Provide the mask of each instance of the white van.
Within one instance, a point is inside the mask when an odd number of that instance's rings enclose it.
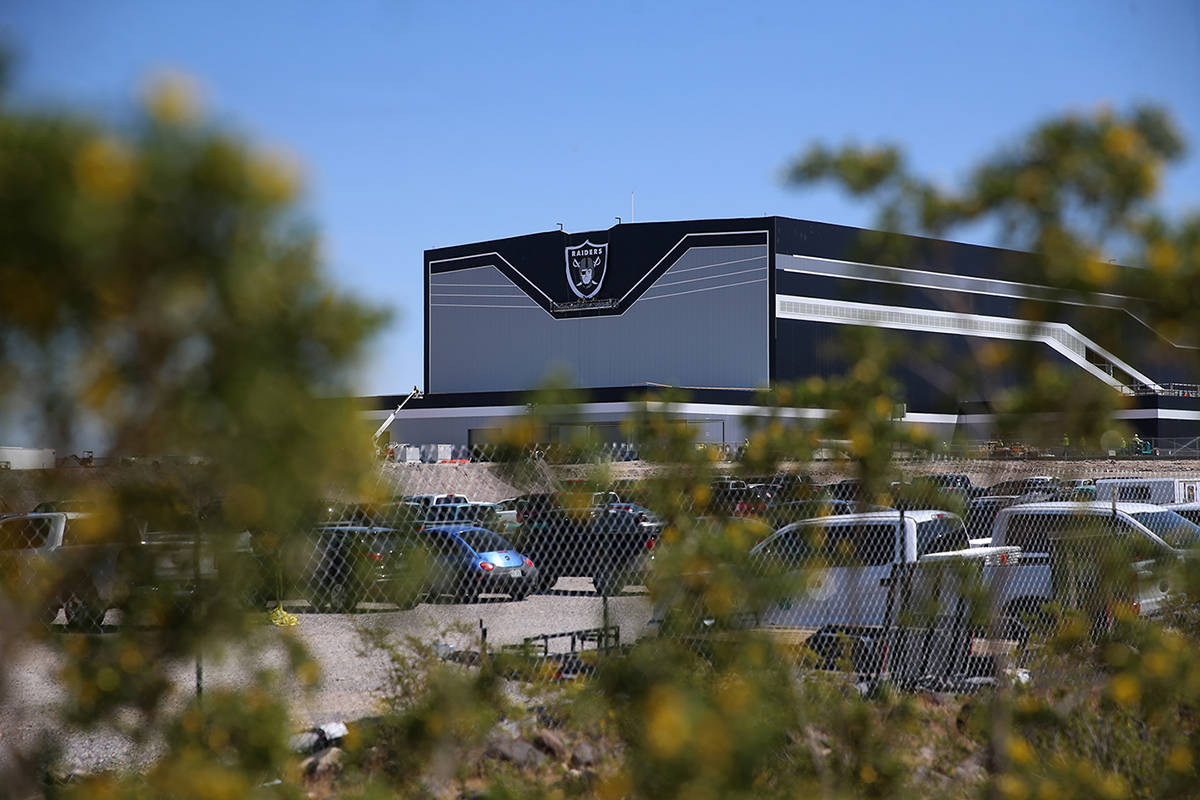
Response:
[[[1178,503],[1190,503],[1200,501],[1200,477],[1188,477],[1184,478],[1103,478],[1095,480],[1096,490],[1096,500],[1111,502],[1114,498],[1118,502],[1149,503],[1159,505]]]

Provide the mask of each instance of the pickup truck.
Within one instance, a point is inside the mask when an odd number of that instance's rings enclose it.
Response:
[[[888,616],[889,590],[887,586],[895,565],[916,562],[926,554],[967,550],[971,547],[965,527],[958,515],[938,510],[915,510],[856,513],[807,519],[785,526],[750,551],[765,569],[806,570],[805,593],[777,604],[765,614],[762,623],[770,626],[813,631],[831,626],[858,628],[883,626]]]
[[[13,604],[28,608],[33,617],[47,624],[53,623],[62,608],[68,627],[83,630],[99,630],[108,609],[116,605],[123,595],[120,562],[126,545],[112,537],[97,541],[86,533],[88,514],[76,512],[36,512],[0,518],[0,579]]]
[[[1138,614],[1154,615],[1171,588],[1159,567],[1183,556],[1186,551],[1200,547],[1200,527],[1167,508],[1147,503],[1093,502],[1026,502],[1000,509],[992,526],[992,546],[1019,546],[1022,551],[1021,563],[997,600],[1018,635],[1030,625],[1045,621],[1047,603],[1078,610],[1093,615],[1110,616],[1112,602],[1128,602]],[[1113,570],[1123,564],[1129,568]]]
[[[756,625],[789,642],[802,642],[828,668],[836,668],[846,656],[855,672],[866,674],[896,669],[914,680],[931,671],[944,672],[960,669],[978,632],[966,624],[963,610],[947,614],[947,609],[973,602],[969,587],[952,588],[944,580],[933,604],[917,602],[914,593],[919,585],[930,586],[930,577],[946,569],[962,583],[958,571],[969,566],[982,581],[998,567],[1018,563],[1021,553],[1017,547],[971,547],[962,519],[949,512],[925,509],[858,513],[807,519],[785,526],[750,552],[764,571],[796,571],[803,576],[803,592],[774,604],[756,619]]]
[[[964,505],[973,499],[988,494],[988,489],[974,484],[968,475],[961,473],[930,473],[913,476],[911,483],[913,490],[919,493],[923,492],[932,497],[941,494],[949,494],[958,497]]]
[[[236,560],[249,553],[232,552],[221,561],[238,575],[237,581],[227,575],[223,581],[211,546],[197,550],[193,531],[156,531],[145,525],[128,525],[109,530],[98,530],[92,513],[73,511],[43,511],[0,517],[0,591],[8,594],[12,602],[46,625],[55,621],[61,609],[69,629],[99,631],[110,608],[128,611],[136,606],[147,608],[162,601],[173,602],[195,591],[197,580],[210,588],[245,583],[244,565]]]
[[[506,534],[518,551],[531,559],[538,569],[538,589],[544,591],[554,586],[561,576],[591,577],[598,593],[607,596],[619,593],[628,583],[637,583],[650,558],[662,528],[661,522],[643,512],[619,507],[568,509],[546,502],[530,502],[518,508],[520,524]]]

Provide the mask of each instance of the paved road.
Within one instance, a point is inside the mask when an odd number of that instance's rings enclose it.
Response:
[[[363,631],[384,631],[396,639],[412,636],[424,641],[446,641],[462,649],[478,649],[480,624],[487,629],[488,646],[520,643],[525,637],[601,626],[604,618],[604,601],[594,592],[590,578],[562,578],[549,593],[533,595],[519,602],[485,596],[480,603],[424,603],[404,612],[392,606],[363,604],[356,614],[309,613],[303,605],[290,606],[301,622],[296,628],[280,629],[264,626],[269,647],[250,658],[233,651],[221,662],[209,659],[204,664],[204,687],[244,684],[259,667],[283,667],[282,648],[270,644],[287,635],[298,636],[321,666],[323,684],[313,693],[305,693],[297,682],[290,685],[288,693],[298,727],[370,715],[387,683],[388,655],[363,646]],[[62,696],[54,677],[61,662],[52,647],[33,645],[20,649],[7,672],[8,691],[0,709],[0,769],[9,746],[27,746],[44,730],[53,730],[54,710]],[[103,732],[69,735],[66,740],[65,761],[69,768],[86,771],[143,763],[156,755],[154,745],[136,751],[121,734]],[[610,624],[619,625],[621,642],[633,641],[644,632],[652,612],[646,594],[633,587],[607,601]],[[193,697],[196,665],[189,662],[170,665],[170,674],[178,689],[170,703],[177,707]],[[457,626],[467,628],[467,634],[450,631]],[[63,632],[63,637],[83,635]]]

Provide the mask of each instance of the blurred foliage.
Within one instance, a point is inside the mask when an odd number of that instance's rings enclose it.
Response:
[[[797,706],[787,664],[766,642],[737,636],[724,641],[707,637],[702,644],[703,656],[678,639],[644,643],[601,673],[600,688],[616,715],[621,738],[627,745],[626,765],[633,795],[643,797],[758,797],[780,772],[776,770],[778,753],[786,746]]]
[[[367,337],[385,318],[340,294],[324,279],[316,237],[295,211],[300,183],[294,167],[283,157],[253,150],[234,136],[201,123],[185,84],[175,80],[151,88],[145,112],[122,130],[71,114],[0,106],[0,362],[10,394],[19,386],[19,401],[37,409],[46,436],[61,447],[75,442],[91,426],[108,440],[110,453],[127,456],[178,456],[209,464],[229,514],[242,526],[287,519],[299,498],[354,479],[366,462],[360,427],[346,401],[350,375]]]
[[[207,122],[186,79],[171,76],[150,85],[143,106],[119,125],[64,110],[24,107],[0,90],[0,407],[61,451],[98,440],[97,456],[121,458],[130,466],[99,481],[58,483],[49,499],[78,501],[86,515],[72,523],[72,534],[99,547],[135,544],[154,531],[181,543],[177,553],[190,561],[215,557],[215,572],[183,574],[178,593],[136,591],[153,580],[154,555],[121,562],[121,584],[114,590],[131,622],[97,637],[41,632],[45,644],[62,651],[63,722],[89,727],[109,724],[143,739],[164,736],[172,756],[129,792],[110,781],[90,795],[243,797],[279,764],[288,717],[265,674],[243,693],[213,694],[179,714],[166,702],[173,689],[167,675],[186,658],[218,655],[228,642],[253,643],[266,614],[247,615],[238,593],[244,577],[219,554],[234,553],[240,531],[272,531],[285,538],[309,523],[314,500],[336,491],[357,492],[372,475],[370,435],[347,396],[366,342],[387,317],[336,290],[324,276],[317,234],[301,214],[301,178],[290,160]],[[0,659],[9,660],[28,631],[12,608],[50,612],[64,596],[83,596],[102,617],[104,604],[86,577],[44,573],[38,592],[1,593]],[[293,681],[312,685],[315,669],[294,638],[274,638]],[[219,591],[198,591],[195,576],[214,585]],[[100,619],[89,611],[83,627],[99,626]]]
[[[516,707],[504,697],[502,681],[491,659],[483,655],[476,671],[443,662],[430,644],[410,637],[397,644],[384,630],[362,627],[361,632],[365,646],[389,656],[391,669],[381,714],[345,744],[361,776],[402,794],[419,794],[428,787],[442,785],[455,778],[462,779],[473,765],[462,762],[462,753],[480,747],[496,724]],[[451,634],[466,635],[465,630],[443,632],[442,639]]]
[[[1049,641],[1027,684],[1016,686],[1011,699],[1012,730],[1004,743],[1007,769],[995,777],[993,787],[1003,798],[1166,798],[1195,796],[1195,764],[1199,730],[1196,725],[1197,682],[1194,667],[1200,650],[1195,639],[1167,625],[1122,614],[1110,634],[1098,639],[1089,634],[1089,620],[1072,614]],[[982,698],[966,702],[959,715],[960,729],[969,745],[986,745],[996,707]]]

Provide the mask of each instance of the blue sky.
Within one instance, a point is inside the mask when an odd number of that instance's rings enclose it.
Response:
[[[427,248],[554,229],[557,221],[574,231],[606,228],[630,214],[630,192],[635,192],[637,221],[777,214],[851,225],[870,225],[870,210],[830,192],[785,189],[778,178],[787,158],[815,140],[899,143],[921,171],[947,183],[1047,115],[1149,101],[1168,107],[1191,143],[1200,149],[1200,2],[940,2],[580,3],[245,3],[77,2],[38,0],[0,14],[0,33],[19,55],[13,89],[22,100],[77,104],[116,118],[127,112],[148,77],[162,70],[184,71],[199,82],[210,114],[261,143],[290,153],[305,166],[309,213],[322,229],[331,272],[338,283],[397,312],[393,326],[379,339],[358,383],[362,394],[398,393],[422,381],[422,251]],[[1163,204],[1174,212],[1200,208],[1200,159],[1193,155],[1165,182]]]

